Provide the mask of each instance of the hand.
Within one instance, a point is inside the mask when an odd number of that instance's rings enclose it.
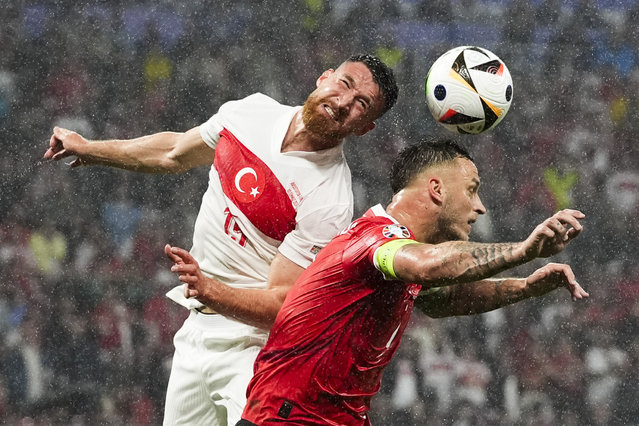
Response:
[[[59,160],[63,158],[75,155],[78,157],[67,164],[71,167],[76,167],[88,164],[87,163],[87,159],[81,157],[78,152],[82,146],[89,143],[88,141],[77,133],[69,130],[57,127],[54,127],[52,136],[51,137],[48,150],[44,154],[45,159]]]
[[[200,291],[206,283],[206,278],[201,271],[198,262],[192,257],[188,251],[178,247],[173,247],[166,243],[164,250],[167,257],[175,264],[171,267],[171,271],[177,274],[180,281],[186,284],[185,289],[185,298],[197,298],[202,295]]]
[[[584,214],[577,210],[565,209],[558,212],[537,226],[530,235],[524,242],[524,249],[527,257],[531,259],[538,257],[548,257],[558,253],[565,249],[568,244],[576,237],[580,234],[583,228],[579,220],[586,218]]]
[[[573,272],[569,265],[553,263],[550,263],[537,270],[525,279],[526,286],[526,290],[529,295],[533,297],[540,296],[560,287],[564,287],[568,289],[574,301],[589,297],[589,295],[580,285],[577,281]]]

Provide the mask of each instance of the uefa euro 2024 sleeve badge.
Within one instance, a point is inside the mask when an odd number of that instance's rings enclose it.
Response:
[[[383,235],[387,238],[391,238],[395,237],[400,238],[410,238],[410,233],[408,229],[404,226],[396,224],[392,224],[384,227],[382,231]]]

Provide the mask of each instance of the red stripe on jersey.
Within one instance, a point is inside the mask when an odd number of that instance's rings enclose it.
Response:
[[[261,232],[270,237],[279,241],[283,241],[284,237],[295,228],[295,218],[296,212],[285,189],[270,168],[252,152],[248,149],[228,130],[224,129],[221,133],[215,152],[214,165],[218,173],[224,193]]]

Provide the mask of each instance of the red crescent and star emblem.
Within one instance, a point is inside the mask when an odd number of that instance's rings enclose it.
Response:
[[[296,227],[296,211],[289,195],[286,190],[270,167],[255,154],[241,143],[232,133],[225,129],[220,132],[220,138],[216,147],[216,153],[214,159],[214,166],[218,174],[223,192],[229,199],[246,217],[253,225],[267,236],[282,242],[284,237]]]
[[[245,203],[249,203],[258,199],[262,194],[264,186],[264,178],[262,174],[257,172],[253,167],[244,167],[235,173],[234,182],[235,196],[241,201]]]

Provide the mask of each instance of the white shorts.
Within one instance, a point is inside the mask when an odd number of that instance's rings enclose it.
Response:
[[[246,388],[253,374],[253,365],[257,355],[266,342],[268,334],[262,330],[227,318],[217,314],[203,314],[193,310],[174,338],[175,351],[167,391],[163,425],[188,425],[233,426],[239,421],[246,402]]]

